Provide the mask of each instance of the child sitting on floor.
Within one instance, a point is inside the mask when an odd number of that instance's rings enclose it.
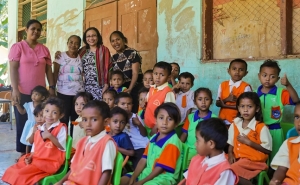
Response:
[[[227,144],[226,142],[228,138],[228,131],[226,126],[222,120],[218,118],[209,118],[211,119],[204,120],[198,123],[196,129],[196,143],[195,143],[198,155],[192,158],[192,160],[188,168],[188,171],[184,173],[185,179],[178,185],[202,185],[206,184],[221,185],[232,185],[237,184],[238,178],[235,174],[225,156],[224,149]]]
[[[110,74],[110,80],[111,88],[109,89],[114,89],[117,93],[124,92],[127,88],[121,85],[125,84],[124,83],[124,79],[125,79],[123,72],[119,70],[115,70],[117,71],[111,71]]]
[[[143,158],[139,162],[134,172],[127,174],[121,178],[121,185],[143,185],[151,185],[155,184],[160,185],[165,185],[176,184],[178,180],[179,174],[181,168],[182,158],[181,154],[182,148],[182,143],[178,137],[174,129],[179,124],[180,120],[180,113],[178,107],[173,103],[165,103],[156,108],[155,112],[155,116],[157,125],[159,132],[152,137],[143,155]]]

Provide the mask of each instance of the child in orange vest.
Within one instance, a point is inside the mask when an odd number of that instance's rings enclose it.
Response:
[[[110,110],[107,104],[102,101],[94,100],[87,103],[84,107],[82,111],[82,123],[85,130],[87,136],[83,138],[78,142],[76,152],[71,162],[70,170],[63,179],[62,179],[55,185],[59,185],[63,184],[66,185],[75,184],[79,185],[86,184],[96,184],[107,185],[109,182],[113,171],[114,163],[117,151],[117,147],[112,137],[107,134],[105,130],[105,125],[107,125],[109,120]]]
[[[260,100],[257,94],[253,92],[246,92],[241,94],[237,100],[237,108],[239,112],[237,118],[235,118],[233,124],[230,125],[228,132],[229,132],[228,141],[229,146],[228,151],[228,159],[231,164],[231,167],[236,173],[239,177],[239,184],[248,185],[252,185],[250,180],[259,174],[262,170],[266,170],[268,167],[266,163],[268,156],[271,152],[272,148],[272,138],[269,131],[267,126],[262,122],[262,112],[261,107]]]
[[[246,76],[248,72],[247,69],[247,64],[244,60],[240,59],[235,59],[231,61],[228,69],[228,73],[231,77],[231,79],[227,81],[222,82],[219,86],[218,91],[218,95],[216,103],[216,106],[220,107],[219,118],[223,119],[228,126],[232,123],[238,112],[236,108],[236,101],[240,94],[244,92],[251,92],[252,90],[250,85],[242,80],[242,78]]]
[[[195,145],[197,150],[198,155],[192,158],[192,160],[189,166],[188,171],[184,173],[185,179],[180,182],[180,185],[201,185],[205,184],[224,185],[232,185],[237,184],[238,178],[234,172],[231,168],[229,163],[225,156],[224,149],[227,144],[228,134],[227,127],[221,119],[217,118],[209,118],[211,119],[204,120],[198,123],[196,127],[196,141]]]
[[[60,99],[56,98],[49,98],[44,104],[43,116],[45,119],[45,123],[41,126],[37,130],[34,135],[34,142],[30,153],[25,155],[20,158],[16,164],[8,168],[5,172],[2,178],[3,181],[13,185],[28,184],[35,184],[43,178],[50,175],[55,174],[64,162],[65,158],[65,151],[67,136],[67,128],[65,124],[60,122],[60,120],[63,116],[64,108],[63,103]]]
[[[297,132],[299,136],[289,138],[289,139],[285,140],[283,144],[281,146],[278,152],[273,159],[271,163],[271,167],[275,170],[276,170],[270,183],[270,185],[277,185],[281,184],[290,185],[300,184],[300,178],[299,180],[300,174],[300,102],[297,102],[294,111],[294,125]]]
[[[169,63],[165,62],[161,61],[163,62],[159,62],[154,65],[153,74],[153,78],[155,85],[151,85],[151,87],[147,95],[146,99],[147,103],[145,111],[145,124],[147,129],[148,135],[152,136],[154,134],[157,132],[157,128],[155,122],[154,112],[157,107],[165,102],[171,102],[175,103],[175,95],[172,91],[172,90],[168,85],[168,80],[170,77],[172,69],[172,67]]]

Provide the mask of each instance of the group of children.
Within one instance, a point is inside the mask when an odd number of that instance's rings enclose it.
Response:
[[[125,174],[121,179],[121,185],[135,185],[144,184],[148,185],[179,184],[183,185],[222,184],[252,184],[251,180],[263,170],[268,168],[266,161],[270,159],[272,168],[276,170],[270,184],[292,184],[299,183],[300,151],[300,137],[292,138],[284,142],[284,137],[280,125],[284,104],[296,105],[294,122],[296,130],[300,135],[300,105],[298,96],[285,74],[281,79],[281,83],[286,89],[279,88],[275,85],[279,79],[280,69],[276,61],[267,60],[261,65],[258,77],[261,83],[256,92],[252,92],[251,85],[241,80],[247,75],[247,63],[241,59],[231,61],[228,70],[230,80],[222,82],[219,87],[216,105],[221,108],[218,116],[210,112],[210,107],[213,102],[212,93],[208,88],[200,87],[195,92],[191,89],[194,84],[194,76],[188,72],[179,73],[181,69],[177,63],[157,62],[153,69],[145,72],[143,79],[144,87],[139,90],[139,110],[137,114],[131,112],[133,104],[131,97],[122,86],[124,79],[123,73],[119,71],[111,72],[110,79],[111,87],[103,93],[103,102],[92,99],[91,94],[84,92],[79,93],[74,97],[75,107],[78,118],[74,123],[73,140],[73,147],[75,151],[68,174],[56,184],[100,184],[107,185],[110,181],[114,166],[115,157],[118,151],[125,157],[129,156],[134,172]],[[55,173],[63,163],[66,144],[67,132],[66,126],[58,121],[63,115],[63,108],[59,99],[55,98],[46,99],[49,95],[35,88],[32,92],[32,102],[24,106],[28,115],[34,112],[35,121],[30,121],[24,130],[25,141],[33,144],[31,152],[20,158],[18,162],[6,170],[2,180],[11,184],[34,184],[44,177]],[[188,146],[188,169],[182,169],[183,145]],[[20,113],[25,113],[21,106],[16,104]],[[184,179],[179,179],[183,170],[187,170],[184,174]]]

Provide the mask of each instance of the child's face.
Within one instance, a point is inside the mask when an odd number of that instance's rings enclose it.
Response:
[[[300,134],[300,105],[296,105],[296,106],[294,110],[294,125],[296,129],[296,130],[298,133],[299,136]]]
[[[124,115],[120,114],[114,114],[110,119],[110,133],[111,131],[112,135],[115,135],[121,133],[124,129],[127,123],[127,121],[125,119]]]
[[[43,116],[45,120],[45,123],[50,124],[52,124],[58,121],[63,117],[63,113],[60,113],[60,111],[58,107],[56,105],[46,104],[43,110]]]
[[[42,96],[43,95],[38,92],[34,91],[33,91],[31,95],[31,98],[33,102],[40,102],[44,100],[45,98],[46,97]]]
[[[153,79],[156,86],[160,86],[167,82],[169,78],[169,74],[168,74],[167,70],[165,70],[161,68],[155,67],[153,71]]]
[[[247,73],[245,64],[240,62],[233,62],[228,70],[228,74],[231,76],[231,80],[235,82],[242,80],[243,77],[246,76]]]
[[[41,124],[45,123],[45,120],[43,116],[43,111],[41,111],[41,113],[40,111],[36,117],[35,115],[35,120],[36,124],[43,125]]]
[[[103,119],[103,118],[100,113],[98,109],[97,111],[97,108],[89,107],[91,108],[86,108],[82,110],[82,122],[83,126],[85,129],[86,135],[92,137],[98,134],[104,130],[106,125],[107,125],[109,118]]]
[[[143,83],[144,87],[149,88],[150,88],[150,85],[154,85],[153,76],[153,74],[151,73],[145,73],[143,76]]]
[[[268,67],[263,67],[258,75],[258,77],[261,83],[264,88],[271,88],[276,84],[280,77],[278,75],[278,70],[276,68]]]
[[[141,94],[140,92],[139,99],[139,106],[143,108],[144,107],[145,107],[146,98],[147,94],[147,92],[142,92]]]
[[[255,115],[259,110],[258,106],[257,108],[256,106],[252,100],[248,98],[245,98],[241,99],[238,106],[238,110],[241,115],[241,116],[244,120],[245,121],[251,121]]]
[[[117,106],[123,109],[129,114],[131,114],[132,106],[133,106],[132,101],[132,99],[130,98],[120,98],[118,103]]]
[[[194,101],[195,104],[200,111],[208,111],[211,104],[212,104],[212,100],[210,96],[205,92],[204,91],[200,91],[196,97],[196,99]]]
[[[173,77],[176,78],[179,76],[179,67],[175,64],[171,64],[172,68],[172,72],[171,72]]]
[[[196,131],[196,142],[195,144],[197,152],[200,156],[205,156],[209,155],[209,151],[210,151],[212,147],[213,141],[209,140],[211,141],[206,142],[202,136],[201,136],[199,131]]]
[[[112,109],[114,106],[114,98],[112,94],[110,93],[107,93],[103,94],[103,101],[107,103],[110,109]]]
[[[112,75],[110,82],[112,87],[113,85],[114,88],[118,88],[122,86],[123,84],[123,79],[121,75],[115,74],[116,75]]]
[[[75,111],[77,114],[77,115],[81,116],[82,112],[82,110],[84,106],[86,103],[83,97],[81,97],[81,96],[77,98],[75,102]]]
[[[171,118],[166,110],[162,109],[160,109],[157,115],[156,120],[157,127],[159,131],[161,134],[165,134],[165,135],[169,133],[173,130],[175,129],[176,125],[176,124],[173,118]]]
[[[181,91],[185,93],[186,92],[188,92],[192,86],[192,83],[190,78],[183,78],[183,77],[179,80],[180,86]]]

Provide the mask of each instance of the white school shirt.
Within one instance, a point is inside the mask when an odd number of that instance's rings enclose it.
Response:
[[[220,175],[220,177],[214,185],[234,185],[235,183],[236,175],[232,172],[233,171],[228,169],[228,170],[223,171]],[[227,162],[224,151],[222,154],[212,157],[213,158],[205,157],[204,159],[201,163],[203,167],[206,163],[208,166],[206,170],[206,171],[223,162],[226,160]],[[187,170],[184,174],[185,179],[187,179],[188,175],[188,171]]]
[[[186,114],[189,109],[193,109],[192,112],[197,109],[196,105],[194,103],[194,91],[192,90],[190,90],[186,92],[185,93],[181,91],[177,94],[176,95],[176,104],[178,107],[181,113],[181,119],[180,123],[182,123],[184,122],[187,115]],[[184,109],[182,106],[182,99],[185,94],[186,96],[187,104],[185,105],[187,105]]]
[[[165,98],[164,103],[168,102],[172,102],[175,103],[176,99],[175,101],[175,96],[173,92],[172,91],[167,93]],[[165,83],[160,86],[155,87],[157,86],[154,84],[155,85],[150,85],[150,87],[158,88],[156,89],[159,91],[161,91],[168,86],[168,82]],[[148,99],[150,95],[148,94],[151,92],[148,92],[146,96],[146,100],[148,103]]]

